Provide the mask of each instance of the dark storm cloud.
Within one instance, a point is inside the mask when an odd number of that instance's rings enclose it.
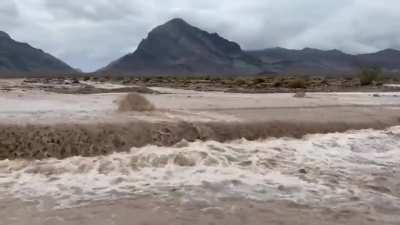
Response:
[[[396,0],[382,0],[378,1],[364,0],[258,0],[206,0],[198,1],[186,0],[68,0],[7,0],[0,2],[0,29],[8,31],[17,39],[28,42],[61,58],[74,66],[88,71],[97,69],[125,54],[134,51],[138,44],[154,26],[161,24],[174,17],[181,17],[194,25],[211,32],[217,32],[222,36],[238,42],[246,49],[254,49],[278,46],[293,48],[313,47],[327,49],[337,48],[351,53],[375,51],[386,48],[400,48],[400,2]]]

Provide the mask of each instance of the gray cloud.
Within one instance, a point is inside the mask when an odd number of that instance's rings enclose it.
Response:
[[[14,26],[18,24],[19,10],[18,12],[17,6],[14,1],[1,1],[0,4],[0,29],[3,27],[10,27]]]
[[[28,42],[57,56],[73,66],[88,71],[96,70],[127,53],[134,51],[139,43],[154,26],[161,24],[174,17],[181,17],[194,25],[211,32],[217,32],[222,36],[240,43],[244,49],[255,49],[279,46],[291,48],[313,47],[327,49],[339,49],[353,53],[369,52],[387,48],[400,48],[400,2],[396,0],[382,0],[378,1],[364,0],[252,0],[218,0],[191,1],[187,0],[84,0],[9,0],[0,2],[0,29],[9,32],[15,39]]]

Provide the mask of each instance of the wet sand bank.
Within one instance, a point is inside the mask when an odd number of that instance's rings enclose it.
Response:
[[[140,225],[175,224],[191,224],[195,225],[214,224],[225,224],[240,225],[244,224],[255,225],[273,224],[288,225],[297,224],[320,225],[335,225],[339,224],[350,225],[360,224],[369,225],[395,225],[400,218],[379,213],[365,207],[357,209],[344,207],[340,208],[316,208],[287,201],[280,201],[260,202],[241,199],[227,199],[216,204],[210,204],[206,202],[171,202],[159,201],[151,197],[143,197],[141,198],[98,202],[82,207],[56,210],[38,209],[35,203],[27,203],[14,199],[0,200],[0,210],[1,225],[24,225],[28,224],[35,225],[65,225],[88,224],[104,225],[115,224],[122,225],[135,224]]]

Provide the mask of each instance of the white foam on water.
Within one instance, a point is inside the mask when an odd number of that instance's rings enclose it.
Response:
[[[88,158],[74,157],[62,160],[52,159],[30,161],[24,160],[8,160],[0,161],[0,198],[9,195],[26,200],[41,198],[52,198],[56,207],[70,207],[86,201],[109,199],[151,194],[163,197],[180,196],[191,198],[213,199],[223,197],[243,197],[258,200],[285,199],[313,204],[349,203],[351,198],[364,204],[371,204],[375,201],[385,201],[400,208],[400,180],[400,127],[394,127],[383,131],[373,130],[350,131],[345,133],[339,133],[308,135],[301,139],[283,138],[255,141],[239,140],[228,143],[220,143],[212,141],[188,143],[182,142],[173,147],[148,146],[140,148],[132,148],[130,152]]]

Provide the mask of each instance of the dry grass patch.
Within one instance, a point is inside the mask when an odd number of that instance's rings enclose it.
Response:
[[[305,89],[306,87],[306,81],[303,79],[297,78],[299,79],[292,80],[289,82],[288,87],[292,89]]]
[[[138,111],[142,112],[147,111],[151,111],[155,110],[155,109],[154,105],[150,102],[143,96],[137,93],[129,93],[121,99],[118,103],[118,110],[121,112]]]

